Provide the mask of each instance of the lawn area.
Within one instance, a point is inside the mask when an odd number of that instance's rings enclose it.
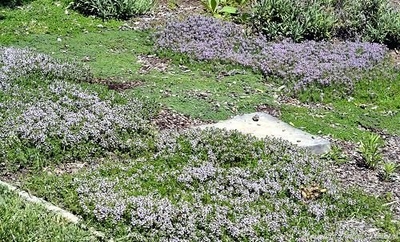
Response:
[[[86,241],[93,241],[94,239],[92,235],[88,232],[79,228],[78,226],[72,225],[61,217],[50,214],[43,208],[37,205],[32,205],[20,198],[15,194],[4,187],[0,186],[0,203],[1,205],[0,210],[1,214],[0,221],[0,238],[5,241]]]
[[[316,1],[319,5],[298,5],[309,11],[329,11],[308,16],[310,27],[301,25],[295,32],[283,24],[268,25],[264,18],[278,19],[263,12],[267,6],[280,8],[272,4],[287,4],[292,0],[233,1],[223,4],[214,11],[197,1],[142,1],[143,5],[98,9],[103,11],[80,12],[84,7],[74,9],[68,1],[37,0],[21,1],[9,0],[0,5],[0,178],[79,216],[84,226],[78,227],[36,205],[31,204],[0,185],[0,241],[98,241],[96,237],[84,228],[92,227],[105,234],[107,240],[120,241],[400,241],[400,71],[398,50],[400,23],[387,24],[388,34],[374,22],[388,21],[382,17],[367,18],[369,28],[341,23],[343,16],[329,15],[331,0]],[[329,153],[317,155],[282,140],[270,138],[260,139],[234,131],[189,128],[196,124],[219,122],[236,115],[258,111],[266,112],[302,130],[328,139],[333,145]],[[343,1],[348,7],[372,13],[377,10],[371,7],[367,10],[354,3]],[[235,7],[239,12],[235,14],[222,13],[223,6]],[[388,19],[398,15],[382,5]],[[324,18],[320,26],[314,26],[314,15]],[[254,11],[251,20],[246,20],[242,11]],[[151,7],[153,11],[147,15],[137,15]]]

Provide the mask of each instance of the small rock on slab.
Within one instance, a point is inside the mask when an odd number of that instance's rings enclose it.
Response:
[[[322,154],[328,152],[330,149],[330,142],[320,137],[308,133],[298,129],[272,116],[265,113],[258,112],[234,117],[231,119],[212,124],[199,126],[196,128],[203,128],[211,127],[232,130],[237,130],[246,134],[251,134],[259,138],[271,137],[280,138],[298,146],[309,149],[312,152],[316,154]]]

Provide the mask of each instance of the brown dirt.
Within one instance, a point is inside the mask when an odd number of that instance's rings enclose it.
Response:
[[[149,14],[141,17],[134,18],[128,21],[122,26],[120,28],[121,30],[132,29],[141,29],[158,28],[163,26],[171,20],[182,19],[190,16],[204,13],[204,10],[200,0],[177,0],[173,1],[165,0],[160,0],[157,7]]]
[[[394,64],[396,69],[400,70],[400,50],[391,50],[390,53],[390,55]]]
[[[138,72],[140,74],[146,74],[154,70],[162,73],[166,72],[169,66],[170,60],[160,58],[155,55],[139,55],[138,58],[138,63],[141,63],[141,66]]]
[[[281,112],[280,112],[279,108],[266,104],[261,104],[256,107],[256,111],[259,112],[263,112],[268,114],[274,117],[279,118],[281,116]]]
[[[107,86],[109,90],[122,91],[129,89],[131,89],[135,87],[143,85],[143,82],[141,81],[124,81],[114,80],[111,78],[107,79],[94,79],[89,83],[94,83],[101,84]]]
[[[397,172],[390,181],[384,181],[382,178],[380,169],[373,170],[366,167],[362,164],[362,159],[358,151],[358,145],[351,142],[332,139],[330,139],[331,143],[341,148],[348,160],[345,164],[335,165],[333,169],[342,185],[347,188],[352,187],[360,188],[370,194],[377,196],[389,198],[387,206],[390,206],[399,220],[400,218],[400,171]],[[381,151],[384,161],[390,161],[397,162],[400,166],[400,136],[392,135],[387,135],[385,136],[381,135],[385,143]]]
[[[80,170],[88,165],[86,162],[75,162],[71,163],[67,163],[61,164],[57,166],[54,168],[49,168],[51,167],[44,168],[44,171],[46,171],[50,174],[54,174],[60,176],[60,175],[69,174],[74,174],[78,172]]]

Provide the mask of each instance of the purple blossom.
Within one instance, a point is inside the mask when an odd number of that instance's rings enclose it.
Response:
[[[79,85],[61,81],[54,81],[42,90],[42,96],[27,100],[19,99],[15,101],[8,101],[1,110],[5,111],[3,119],[0,116],[0,146],[4,151],[14,146],[15,142],[24,144],[28,147],[34,147],[41,151],[43,155],[52,156],[53,150],[60,150],[65,159],[71,159],[70,153],[77,149],[83,149],[81,153],[84,157],[102,154],[106,151],[125,150],[134,150],[138,152],[148,149],[145,141],[145,136],[140,136],[151,132],[151,127],[148,121],[144,119],[141,113],[144,108],[143,103],[134,98],[126,97],[127,102],[119,105],[111,100],[102,100],[97,93],[86,90]]]
[[[387,49],[384,45],[374,43],[358,42],[340,42],[336,43],[308,41],[301,43],[294,43],[287,40],[280,42],[270,42],[261,35],[247,36],[240,26],[212,18],[200,16],[193,16],[181,22],[170,22],[157,35],[156,45],[159,50],[168,49],[173,51],[190,55],[199,60],[219,60],[233,62],[259,70],[266,76],[278,77],[288,84],[294,83],[294,91],[303,89],[312,84],[318,84],[322,86],[328,86],[334,84],[343,84],[351,89],[355,81],[360,79],[360,73],[372,68],[386,57]]]
[[[5,90],[11,86],[15,86],[14,80],[31,75],[37,75],[37,77],[46,78],[54,80],[64,80],[87,81],[93,77],[87,67],[81,65],[76,63],[64,62],[57,60],[47,55],[38,53],[28,49],[22,49],[10,47],[0,47],[0,90]]]
[[[158,153],[151,159],[145,160],[132,160],[122,163],[112,163],[93,168],[75,181],[80,203],[86,214],[100,221],[107,220],[124,225],[137,237],[145,240],[180,241],[222,241],[226,240],[273,241],[295,241],[299,238],[311,238],[324,241],[334,238],[338,241],[348,241],[356,238],[365,241],[376,239],[350,227],[336,228],[336,222],[327,217],[328,212],[339,208],[327,200],[321,199],[305,202],[301,196],[297,196],[301,186],[309,184],[317,184],[328,190],[324,195],[334,199],[345,199],[332,174],[326,167],[325,161],[301,149],[291,147],[288,143],[274,139],[257,140],[250,136],[242,135],[236,132],[212,129],[163,133],[159,134],[156,145]],[[249,149],[255,164],[247,165],[236,161],[237,154],[227,147],[232,146],[239,148],[260,147],[256,149]],[[323,233],[318,233],[297,225],[299,215],[304,219],[305,214],[309,214],[307,226],[323,226]],[[111,179],[102,177],[112,171],[115,176]],[[152,182],[155,178],[161,183],[156,184]],[[160,161],[164,169],[159,171]],[[174,164],[178,158],[182,163]],[[161,185],[163,192],[158,189]]]

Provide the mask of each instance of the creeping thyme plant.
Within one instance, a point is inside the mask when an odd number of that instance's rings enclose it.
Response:
[[[294,43],[288,40],[280,42],[269,42],[263,35],[247,36],[239,26],[233,23],[202,16],[194,16],[180,22],[171,22],[167,24],[166,28],[157,33],[156,46],[162,50],[167,50],[190,55],[199,60],[220,60],[248,66],[260,71],[267,77],[277,77],[281,80],[285,80],[285,84],[293,86],[294,91],[302,90],[312,85],[318,85],[325,87],[332,85],[344,85],[350,92],[355,81],[359,80],[361,72],[371,69],[385,58],[388,49],[383,45],[365,42],[345,42],[339,43],[307,41],[300,43]]]
[[[106,100],[101,98],[97,92],[70,81],[88,81],[91,77],[90,72],[82,66],[70,63],[64,63],[42,54],[37,54],[29,50],[10,48],[0,48],[1,59],[0,80],[1,85],[0,122],[0,156],[11,163],[43,166],[47,159],[62,161],[63,160],[83,159],[94,156],[98,156],[107,152],[116,152],[139,153],[147,148],[147,143],[143,137],[151,132],[148,122],[144,118],[145,114],[142,101],[117,94],[109,96]]]
[[[82,211],[87,216],[115,228],[112,232],[125,231],[124,236],[133,240],[192,241],[264,241],[319,240],[324,241],[334,237],[336,241],[347,241],[351,240],[368,241],[384,237],[380,234],[369,235],[361,232],[366,223],[361,217],[350,219],[345,215],[353,209],[361,209],[365,204],[345,192],[338,185],[330,170],[326,169],[326,162],[304,150],[292,147],[284,141],[272,139],[259,140],[249,135],[243,135],[236,131],[226,131],[214,129],[195,130],[180,132],[161,132],[156,139],[154,155],[147,159],[127,160],[122,163],[111,163],[94,167],[74,178],[73,182]],[[354,224],[351,228],[345,224]],[[337,214],[333,218],[329,214]]]

